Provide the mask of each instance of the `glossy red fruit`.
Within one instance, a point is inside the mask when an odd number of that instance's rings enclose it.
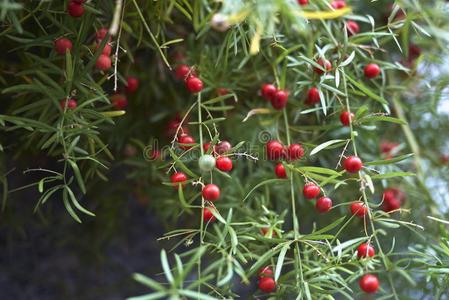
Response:
[[[377,277],[377,276],[370,274],[366,274],[360,279],[359,284],[360,287],[364,292],[369,293],[376,293],[379,287],[379,281]]]
[[[277,160],[283,158],[285,153],[285,149],[283,145],[278,141],[274,140],[270,140],[266,145],[267,158],[270,160]]]
[[[295,160],[301,159],[302,158],[304,154],[304,150],[302,146],[299,144],[292,144],[287,148],[288,159],[292,161]]]
[[[320,75],[324,74],[324,71],[322,69],[326,70],[325,71],[325,72],[329,72],[332,68],[332,65],[330,61],[321,58],[317,60],[317,62],[322,68],[314,68],[315,73],[320,74]]]
[[[232,145],[227,141],[223,140],[224,141],[221,141],[215,146],[214,151],[215,151],[219,154],[223,154],[230,151],[232,149]]]
[[[347,172],[351,173],[355,173],[359,171],[363,166],[363,164],[360,158],[356,156],[350,156],[346,158],[344,162],[344,168]]]
[[[359,33],[360,32],[360,28],[357,22],[350,20],[346,22],[346,26],[348,33],[349,36],[351,36]]]
[[[60,55],[65,55],[66,51],[70,51],[72,48],[72,43],[69,39],[65,38],[59,38],[54,41],[54,48],[56,52]]]
[[[111,44],[107,43],[104,46],[103,50],[102,48],[102,54],[107,55],[105,56],[109,56],[111,54],[112,50]],[[97,50],[101,49],[100,48],[100,44],[97,44],[95,48]]]
[[[272,106],[277,110],[281,110],[282,109],[287,105],[289,94],[287,91],[283,90],[278,90],[275,94],[271,101]]]
[[[217,94],[220,96],[228,95],[229,94],[229,90],[227,88],[219,87],[221,88],[217,88]]]
[[[182,172],[177,172],[173,174],[170,179],[173,184],[173,186],[177,189],[180,187],[178,186],[184,187],[185,185],[185,183],[184,183],[187,179],[187,175]]]
[[[283,179],[287,178],[287,176],[285,168],[283,164],[282,163],[278,163],[275,167],[275,173],[277,177]]]
[[[233,166],[233,162],[232,161],[229,157],[225,156],[219,156],[216,160],[216,168],[224,172],[228,172],[232,170]]]
[[[272,277],[274,273],[273,272],[270,266],[267,266],[263,268],[259,271],[259,279],[265,277]]]
[[[204,199],[209,201],[213,201],[217,200],[220,196],[220,190],[218,186],[214,184],[207,184],[203,189],[202,191],[202,195]]]
[[[389,188],[384,191],[383,196],[383,209],[384,211],[389,212],[399,209],[405,200],[405,193],[400,190],[396,188]]]
[[[129,93],[133,93],[137,90],[139,86],[139,82],[138,78],[131,76],[130,75],[127,79],[126,90]]]
[[[358,217],[363,218],[367,215],[368,211],[368,207],[361,201],[356,201],[351,204],[350,208],[352,215],[354,215]]]
[[[304,6],[308,4],[308,0],[297,0],[298,4],[302,6]]]
[[[203,144],[203,149],[204,153],[210,153],[207,151],[209,151],[211,144],[211,142],[208,142]],[[215,152],[215,146],[211,152],[212,152],[213,155]]]
[[[325,213],[329,211],[332,207],[332,201],[330,198],[326,197],[321,197],[317,200],[316,204],[316,208],[319,213]]]
[[[357,256],[360,260],[360,258],[373,257],[375,254],[375,249],[370,244],[366,243],[361,243],[357,249]]]
[[[364,71],[365,77],[371,79],[375,78],[381,73],[381,69],[380,69],[379,65],[375,64],[376,63],[372,63],[365,66]]]
[[[320,96],[318,88],[314,87],[313,87],[311,88],[310,88],[307,94],[306,104],[309,105],[313,105],[319,103],[320,103]]]
[[[67,10],[70,16],[77,18],[82,16],[84,14],[85,10],[82,4],[78,3],[74,1],[69,1],[67,8]]]
[[[194,138],[191,136],[187,134],[181,134],[178,139],[178,143],[181,144],[187,144],[185,145],[180,145],[180,148],[184,150],[188,150],[189,149],[193,146],[188,144],[194,144],[195,142]]]
[[[98,57],[98,58],[96,62],[96,68],[102,71],[105,71],[110,69],[112,65],[112,62],[109,56],[102,54]]]
[[[259,281],[258,286],[261,291],[265,293],[270,293],[276,290],[276,283],[273,278],[269,277],[263,277],[259,279]]]
[[[266,100],[271,101],[271,99],[274,99],[274,97],[277,91],[277,89],[274,85],[270,84],[264,84],[263,86],[262,84],[261,92],[262,98],[263,96]]]
[[[123,110],[124,109],[128,106],[128,102],[127,98],[124,95],[118,94],[111,96],[111,101],[115,108],[115,109],[119,110]]]
[[[200,92],[203,88],[203,84],[202,80],[197,77],[193,76],[191,76],[186,79],[186,86],[188,90],[192,93],[196,93]]]
[[[74,109],[77,107],[77,101],[75,99],[71,98],[67,100],[67,109],[73,110]],[[64,99],[60,101],[60,106],[63,111],[65,108],[66,103],[66,99]]]
[[[216,218],[211,211],[215,209],[211,207],[205,207],[203,210],[203,218],[205,222],[212,222],[216,220]]]
[[[105,37],[106,37],[108,33],[108,29],[106,28],[101,28],[97,30],[96,35],[96,41],[97,43],[101,43]],[[108,42],[110,42],[112,41],[112,37],[110,36],[109,35]]]
[[[386,141],[382,141],[380,145],[380,151],[385,154],[389,154],[391,152],[396,148],[400,145],[399,144],[394,142]]]
[[[337,9],[341,9],[345,7],[346,7],[346,2],[343,0],[335,0],[331,2],[331,4],[332,8]]]
[[[343,111],[340,115],[340,122],[341,122],[343,126],[350,126],[350,122],[353,121],[354,117],[354,114],[347,111]]]
[[[184,64],[181,64],[177,66],[175,70],[175,76],[176,78],[181,80],[185,80],[191,71],[191,69],[188,65]]]
[[[311,199],[315,198],[321,193],[320,187],[313,183],[309,183],[305,185],[304,184],[303,193],[304,197],[307,199]]]

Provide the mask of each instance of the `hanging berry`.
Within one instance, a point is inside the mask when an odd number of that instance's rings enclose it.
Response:
[[[269,277],[263,277],[259,279],[259,281],[258,286],[261,291],[265,293],[272,293],[276,288],[276,283],[273,278]]]
[[[344,162],[344,168],[347,172],[351,173],[355,173],[359,171],[363,166],[363,164],[360,158],[356,156],[350,156],[346,158]]]
[[[311,88],[310,88],[307,94],[306,104],[309,105],[313,105],[319,103],[320,103],[320,94],[318,88],[314,87],[313,87]]]
[[[308,0],[297,0],[298,4],[302,6],[308,5]]]
[[[350,208],[352,215],[362,218],[363,218],[367,215],[368,211],[368,207],[361,201],[356,201],[351,204]]]
[[[71,98],[66,101],[66,99],[61,100],[60,102],[60,106],[62,110],[64,110],[67,102],[67,109],[73,110],[74,109],[77,107],[77,103],[76,99]]]
[[[202,191],[202,195],[205,200],[212,201],[216,201],[220,196],[220,190],[218,186],[214,184],[207,184],[203,189]]]
[[[263,268],[259,271],[259,279],[265,277],[271,277],[273,276],[273,272],[270,266],[267,266]]]
[[[173,184],[173,185],[177,190],[179,187],[179,186],[183,187],[185,186],[185,182],[187,179],[187,177],[185,173],[181,172],[177,172],[173,174],[170,179]]]
[[[379,281],[377,277],[377,276],[370,274],[366,274],[360,279],[359,283],[360,287],[364,292],[369,293],[376,293],[379,287]]]
[[[97,59],[96,64],[96,68],[102,71],[105,71],[110,69],[112,65],[112,61],[111,61],[110,57],[104,54],[100,54],[100,55]]]
[[[306,199],[311,199],[315,198],[321,193],[320,187],[313,183],[308,183],[304,185],[303,190],[303,194]]]
[[[216,164],[216,160],[215,159],[212,155],[208,154],[204,154],[199,158],[198,162],[200,170],[204,172],[208,172],[213,170]]]
[[[128,102],[127,98],[123,95],[119,94],[116,94],[111,97],[112,103],[114,105],[115,109],[119,110],[123,110],[124,109],[128,106]]]
[[[350,126],[351,120],[352,122],[354,118],[354,114],[347,111],[343,111],[340,115],[340,122],[341,122],[343,126]]]
[[[321,197],[317,200],[316,204],[316,208],[319,213],[325,213],[329,211],[332,207],[332,201],[330,198],[326,197]]]
[[[233,167],[233,165],[232,161],[229,157],[225,156],[219,156],[216,160],[216,166],[220,171],[227,172],[231,171]]]
[[[205,207],[203,210],[203,218],[205,222],[214,222],[216,219],[217,218],[213,215],[212,210],[216,210],[214,208],[210,207]]]
[[[348,32],[348,36],[351,36],[359,33],[360,29],[360,28],[357,22],[350,20],[346,22],[346,27]]]
[[[284,108],[287,104],[289,95],[287,91],[283,90],[278,90],[275,94],[273,98],[271,98],[271,103],[273,108],[277,110],[280,110]]]
[[[190,73],[191,73],[191,68],[187,65],[185,64],[181,64],[177,66],[175,70],[175,77],[180,80],[185,80]],[[192,75],[194,75],[193,73]]]
[[[267,158],[270,160],[277,160],[283,158],[285,153],[285,149],[284,147],[279,141],[273,140],[271,141],[269,141],[266,145]]]
[[[68,3],[67,10],[70,16],[74,17],[75,18],[81,17],[84,14],[85,10],[82,4],[76,1],[69,1]]]
[[[320,59],[317,60],[317,63],[322,67],[320,68],[315,67],[314,70],[317,74],[321,75],[332,70],[332,66],[331,62],[325,59],[320,58]]]
[[[225,140],[222,141],[221,141],[214,147],[214,151],[215,151],[219,154],[224,154],[228,152],[232,149],[232,147],[231,143]]]
[[[261,233],[264,237],[268,237],[267,236],[270,231],[270,228],[268,227],[264,227],[262,228],[261,229]],[[276,237],[277,235],[277,233],[273,230],[272,229],[271,237]]]
[[[193,145],[191,144],[195,144],[195,141],[193,137],[187,134],[181,134],[178,139],[178,143],[181,144],[180,147],[181,149],[186,150],[191,149]]]
[[[264,84],[263,86],[262,84],[261,93],[262,97],[269,101],[270,101],[274,98],[277,91],[277,89],[274,85],[270,84]]]
[[[396,188],[389,188],[384,191],[383,196],[383,210],[387,212],[389,212],[400,209],[401,206],[405,200],[405,193],[400,190]]]
[[[69,39],[65,38],[61,37],[63,38],[59,38],[54,41],[54,48],[56,52],[60,55],[65,55],[66,51],[70,51],[72,48],[72,43]]]
[[[277,177],[283,179],[287,178],[287,176],[285,168],[283,164],[282,163],[278,163],[275,167],[275,173]]]
[[[191,76],[187,78],[186,82],[186,86],[188,90],[192,93],[196,93],[201,92],[203,88],[203,84],[202,80],[197,77],[193,76]]]
[[[103,41],[108,34],[108,29],[106,28],[101,28],[96,31],[96,42],[99,44]],[[112,41],[112,37],[110,35],[108,38],[108,42],[110,42]]]
[[[335,0],[331,2],[331,4],[332,8],[337,9],[341,9],[345,7],[346,7],[346,2],[343,0]]]
[[[364,73],[366,78],[372,79],[377,77],[381,72],[379,65],[375,64],[376,63],[372,63],[367,65],[366,65],[364,69]]]
[[[304,150],[300,144],[292,144],[287,148],[288,159],[292,161],[301,159],[302,158],[304,154]]]
[[[221,87],[220,88],[216,88],[218,89],[216,90],[218,95],[220,96],[224,96],[229,94],[229,90],[227,88]]]
[[[131,76],[130,75],[127,79],[126,90],[127,93],[133,93],[137,90],[139,86],[139,82],[138,78]]]
[[[111,56],[110,55],[112,51],[112,48],[110,44],[108,43],[106,43],[103,48],[102,50],[101,48],[101,53],[107,56]],[[101,44],[97,44],[95,47],[95,49],[97,52],[100,48]]]
[[[357,256],[360,260],[360,258],[373,257],[375,254],[375,249],[368,243],[361,243],[357,249]]]

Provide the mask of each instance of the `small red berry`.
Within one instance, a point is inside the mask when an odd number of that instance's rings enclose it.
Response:
[[[191,76],[186,79],[186,86],[188,90],[192,93],[196,93],[200,92],[203,88],[203,84],[202,80],[197,77],[193,76]]]
[[[321,58],[317,60],[317,63],[323,68],[314,68],[315,73],[319,74],[320,75],[324,74],[324,72],[327,72],[331,70],[332,69],[332,65],[330,61],[323,59],[321,59]],[[322,70],[324,69],[325,71]]]
[[[126,97],[125,96],[120,94],[116,94],[111,97],[112,103],[117,110],[121,110],[125,109],[128,105],[128,101]]]
[[[59,38],[54,41],[54,47],[56,52],[60,55],[65,55],[65,54],[68,49],[69,53],[72,48],[72,43],[69,39],[65,38]]]
[[[202,195],[204,199],[209,201],[213,201],[217,200],[220,196],[220,190],[218,186],[214,184],[207,184],[203,189],[202,191]]]
[[[176,189],[178,189],[180,185],[183,187],[185,186],[185,183],[184,183],[187,179],[187,175],[182,172],[175,172],[171,177],[171,181]]]
[[[354,114],[347,111],[343,111],[340,115],[340,120],[343,126],[350,126],[351,121],[353,120],[355,115]]]
[[[215,146],[214,151],[215,151],[219,154],[223,154],[230,151],[232,147],[232,146],[228,141],[222,140],[224,141],[221,141]]]
[[[204,153],[208,153],[209,149],[211,145],[211,142],[208,142],[203,144],[203,149]],[[212,151],[213,154],[215,151],[215,146]]]
[[[351,36],[356,34],[360,32],[360,28],[357,22],[350,20],[346,22],[346,27],[348,31],[348,35]]]
[[[346,158],[344,162],[344,168],[347,172],[351,173],[355,173],[359,171],[363,166],[363,164],[360,158],[356,156],[350,156]]]
[[[360,201],[356,201],[351,204],[350,208],[352,215],[354,215],[361,218],[364,218],[368,212],[368,208],[364,203]]]
[[[77,101],[75,99],[71,98],[67,100],[67,109],[73,110],[74,109],[77,107]],[[63,111],[65,108],[66,103],[66,99],[64,99],[60,101],[60,106]]]
[[[184,150],[187,150],[193,147],[189,144],[194,144],[195,142],[194,138],[187,134],[181,134],[178,139],[178,143],[181,144],[187,144],[185,145],[180,145],[180,148]]]
[[[262,235],[266,237],[267,235],[268,232],[269,234],[270,228],[268,227],[265,227],[261,228],[261,231]],[[277,235],[275,231],[273,229],[272,232],[271,237],[276,237]]]
[[[275,173],[278,178],[282,178],[283,179],[287,178],[287,176],[285,168],[283,164],[282,163],[278,163],[275,167]]]
[[[360,279],[359,283],[360,287],[364,292],[369,293],[376,293],[379,287],[379,281],[377,277],[377,276],[370,274],[366,274]]]
[[[185,80],[190,73],[191,73],[191,69],[188,65],[184,64],[181,64],[177,66],[175,70],[175,76],[176,78],[181,80]]]
[[[126,90],[129,93],[133,93],[137,90],[139,86],[139,82],[138,78],[131,76],[130,75],[127,79]]]
[[[228,172],[232,170],[233,166],[232,160],[229,157],[225,156],[219,156],[216,160],[216,168],[224,172]]]
[[[404,201],[405,201],[405,194],[400,190],[396,188],[389,188],[384,191],[383,196],[383,210],[387,212],[390,212],[399,209]]]
[[[283,157],[285,153],[285,149],[283,145],[278,141],[274,140],[270,141],[266,144],[266,146],[267,158],[270,160],[275,160],[279,159]]]
[[[308,0],[297,0],[298,4],[302,6],[304,6],[308,4]]]
[[[106,28],[101,28],[97,30],[96,35],[96,39],[97,43],[101,43],[103,39],[107,36],[108,33],[108,29]],[[112,41],[112,37],[110,36],[109,35],[108,42],[110,42]]]
[[[360,260],[360,258],[373,257],[375,254],[375,249],[370,244],[366,243],[361,243],[357,249],[357,256]]]
[[[213,215],[212,210],[216,210],[214,208],[210,207],[205,207],[203,210],[203,218],[205,222],[212,222],[216,220],[216,217]]]
[[[341,9],[345,7],[346,7],[346,2],[343,0],[334,0],[336,1],[332,1],[331,4],[332,8],[337,9]]]
[[[311,88],[310,88],[307,94],[306,104],[309,105],[313,105],[319,103],[320,103],[320,96],[318,88],[314,87],[313,87]]]
[[[326,197],[321,197],[317,200],[316,204],[316,208],[319,213],[325,213],[329,211],[332,207],[332,201],[330,198]]]
[[[277,91],[277,89],[274,85],[270,84],[264,84],[263,86],[262,84],[261,93],[262,97],[269,101],[273,99],[274,99],[275,95]]]
[[[105,71],[111,68],[112,64],[112,62],[109,56],[102,54],[98,57],[98,58],[96,62],[96,68],[102,71]]]
[[[366,77],[370,79],[376,78],[381,72],[379,65],[375,64],[376,63],[372,63],[365,66],[364,71],[365,77]]]
[[[69,1],[67,8],[67,10],[70,16],[77,18],[82,16],[84,14],[85,10],[82,4],[78,3],[74,1]]]
[[[306,199],[311,199],[315,198],[321,193],[320,187],[313,183],[309,183],[305,185],[304,186],[303,191],[303,195],[304,195]]]
[[[271,101],[272,106],[277,110],[281,110],[283,108],[287,105],[289,93],[287,91],[283,90],[278,90],[275,94]]]
[[[304,150],[302,146],[299,144],[292,144],[288,147],[287,152],[289,160],[297,160],[302,158],[304,154]]]
[[[392,142],[388,141],[382,141],[380,145],[380,151],[385,154],[389,154],[391,152],[400,145],[397,143]]]
[[[265,293],[270,293],[276,290],[276,283],[273,278],[269,277],[263,277],[259,279],[259,283],[258,286],[261,291]]]
[[[112,51],[112,47],[111,46],[109,43],[106,43],[104,46],[103,50],[102,48],[102,54],[103,54],[107,56],[109,56],[110,55]],[[100,44],[97,44],[95,48],[97,50],[99,50],[100,46]]]
[[[271,277],[273,276],[273,272],[270,266],[267,266],[263,268],[259,271],[259,279],[265,277]]]
[[[229,90],[227,88],[219,87],[221,88],[217,88],[217,94],[220,96],[228,95],[229,94]]]

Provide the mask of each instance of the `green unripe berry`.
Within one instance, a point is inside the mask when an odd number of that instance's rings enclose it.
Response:
[[[206,154],[200,157],[198,162],[199,164],[199,169],[200,167],[201,171],[206,172],[213,170],[213,169],[215,166],[216,161],[214,157],[212,155]]]

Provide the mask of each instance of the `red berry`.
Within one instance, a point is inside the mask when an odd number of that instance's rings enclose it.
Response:
[[[332,65],[329,60],[321,59],[321,58],[317,60],[317,63],[323,68],[314,68],[315,73],[322,75],[325,72],[327,72],[331,70],[332,69]],[[325,71],[322,70],[324,69]]]
[[[129,93],[133,93],[137,90],[139,86],[139,82],[138,78],[131,76],[130,75],[127,79],[126,91]]]
[[[181,134],[178,139],[178,143],[181,144],[194,144],[195,142],[194,138],[187,134]],[[180,148],[184,150],[188,150],[188,149],[192,148],[192,145],[180,145]]]
[[[265,293],[270,293],[276,290],[276,283],[273,278],[269,277],[263,277],[259,279],[259,283],[258,286],[261,291]]]
[[[277,110],[280,110],[286,106],[288,101],[288,97],[289,95],[287,91],[283,90],[278,90],[275,94],[271,101],[272,106]]]
[[[266,144],[266,146],[267,158],[270,160],[276,160],[281,158],[284,156],[285,152],[284,146],[278,141],[274,140],[270,141]]]
[[[116,94],[111,97],[112,101],[112,103],[117,110],[121,110],[125,109],[128,105],[128,101],[126,97],[125,96],[120,94]]]
[[[112,64],[112,62],[109,56],[102,54],[98,57],[98,58],[96,62],[96,68],[102,71],[105,71],[111,68]]]
[[[304,186],[303,191],[303,195],[304,195],[306,199],[311,199],[315,198],[321,193],[320,187],[313,183],[309,183],[305,185]]]
[[[109,56],[111,53],[112,52],[112,48],[110,44],[108,43],[107,42],[104,46],[104,48],[102,50],[102,54],[105,54],[103,55]],[[97,51],[100,47],[100,44],[97,44],[95,48]]]
[[[304,154],[304,150],[300,144],[292,144],[288,147],[287,152],[289,160],[297,160],[302,158]]]
[[[56,52],[61,55],[65,55],[65,54],[68,49],[69,53],[72,48],[72,43],[69,39],[65,38],[59,38],[54,41],[54,47]]]
[[[191,71],[191,69],[188,65],[184,64],[181,64],[177,66],[175,70],[175,76],[176,78],[181,80],[185,80]]]
[[[387,212],[390,212],[399,209],[404,201],[405,201],[405,194],[400,190],[396,188],[389,188],[384,191],[383,196],[383,210]]]
[[[211,145],[211,142],[206,142],[208,143],[204,143],[203,146],[203,151],[206,153],[208,153],[209,149]],[[212,151],[213,154],[215,151],[215,146]]]
[[[313,105],[319,103],[320,103],[320,96],[318,88],[314,87],[313,87],[311,88],[310,88],[307,94],[306,104],[309,105]]]
[[[187,78],[186,82],[186,86],[188,90],[192,93],[196,93],[200,92],[203,88],[203,83],[200,78],[193,76],[191,76]]]
[[[210,207],[205,207],[203,210],[203,218],[205,222],[212,222],[216,220],[216,217],[213,215],[212,210],[216,210],[214,208]]]
[[[273,276],[273,272],[271,268],[272,267],[267,266],[263,268],[259,271],[259,279],[265,277],[271,277]]]
[[[366,274],[360,279],[359,283],[360,287],[364,292],[369,293],[376,293],[379,287],[379,281],[377,277],[377,276],[370,274]]]
[[[75,2],[79,4],[82,4],[87,1],[85,0],[73,0],[71,1]]]
[[[361,243],[357,249],[357,255],[360,260],[360,258],[373,257],[375,254],[375,249],[370,244],[366,243]]]
[[[363,164],[360,158],[356,156],[350,156],[346,158],[344,162],[344,168],[347,172],[351,173],[355,173],[359,171],[363,166]]]
[[[67,100],[67,109],[71,109],[72,110],[76,108],[77,106],[77,101],[75,99],[71,98]],[[64,99],[60,101],[60,106],[63,111],[65,108],[66,103],[66,99]]]
[[[364,203],[360,201],[356,201],[351,204],[350,208],[352,215],[354,215],[361,218],[365,217],[365,216],[368,212],[368,208]]]
[[[350,20],[346,22],[346,27],[348,31],[348,35],[351,36],[357,34],[358,32],[359,34],[360,28],[357,22]]]
[[[262,229],[261,227],[261,232],[263,236],[267,236],[267,234],[270,230],[270,228],[268,227],[263,227]],[[277,235],[276,233],[273,229],[271,236],[272,237],[278,236]]]
[[[340,115],[340,120],[343,126],[350,126],[350,122],[354,119],[354,114],[347,111],[343,111]]]
[[[184,187],[185,185],[185,183],[184,183],[187,179],[187,175],[182,172],[177,172],[173,174],[170,179],[173,184],[173,186],[178,189],[181,183],[181,187]]]
[[[397,147],[400,145],[397,143],[386,141],[382,141],[380,145],[380,151],[385,154],[389,154],[392,151]]]
[[[277,91],[277,89],[274,85],[270,84],[264,84],[263,86],[262,84],[261,93],[262,97],[269,101],[274,98]]]
[[[225,156],[219,156],[216,160],[216,168],[224,172],[228,172],[232,170],[233,166],[232,160],[229,157]]]
[[[281,179],[287,178],[287,176],[285,168],[283,164],[282,163],[278,163],[275,167],[275,173],[278,178],[283,178]]]
[[[326,197],[321,197],[317,200],[316,204],[316,208],[319,213],[325,213],[329,211],[332,207],[332,201],[330,198]]]
[[[297,0],[298,4],[302,6],[304,6],[308,4],[308,0]]]
[[[224,141],[219,142],[214,148],[214,152],[215,151],[219,154],[223,154],[231,150],[232,146],[229,142],[224,140]]]
[[[108,33],[108,29],[106,28],[101,28],[97,30],[96,35],[96,39],[97,43],[101,43],[103,39],[107,36]],[[110,36],[109,35],[108,42],[110,42],[112,41],[112,37]]]
[[[74,1],[69,1],[67,8],[67,10],[70,16],[77,18],[82,16],[84,14],[85,10],[82,4],[78,3]]]
[[[217,88],[217,94],[220,96],[228,95],[229,94],[229,90],[226,88],[220,87],[222,88]]]
[[[217,200],[220,196],[220,190],[218,186],[214,184],[207,184],[203,189],[202,191],[202,195],[204,199],[209,201],[213,201]]]
[[[331,2],[331,4],[332,8],[337,9],[341,9],[345,7],[346,7],[346,2],[343,0],[335,0]]]
[[[412,44],[409,47],[409,58],[410,60],[414,60],[418,58],[421,54],[421,48],[419,46]]]
[[[370,79],[376,78],[381,72],[379,65],[375,64],[376,63],[372,63],[365,66],[364,71],[365,77],[366,77]]]

